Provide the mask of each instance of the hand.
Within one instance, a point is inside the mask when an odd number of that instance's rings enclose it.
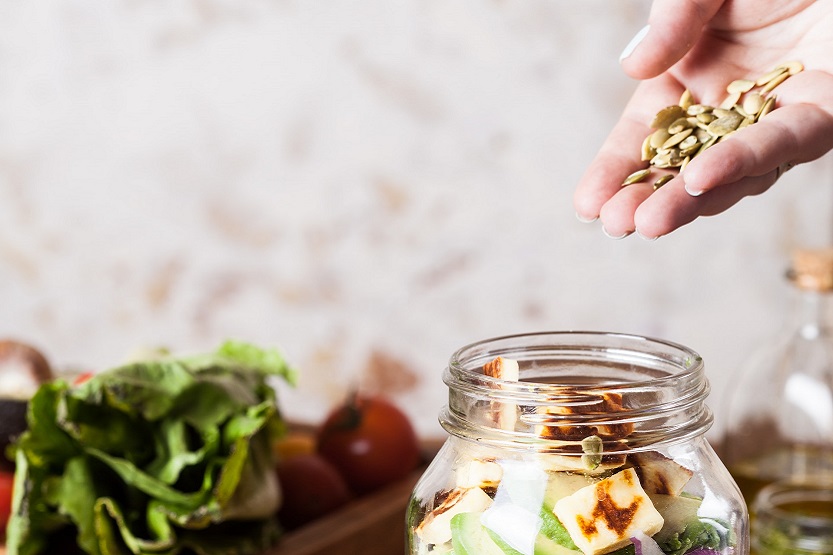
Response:
[[[833,148],[833,0],[654,0],[647,26],[623,52],[622,67],[629,76],[643,80],[577,187],[573,201],[579,220],[601,219],[605,233],[618,239],[636,231],[648,240],[664,235],[700,217],[722,213],[744,197],[765,192],[787,168],[819,158]],[[796,60],[806,68],[777,87],[777,108],[756,123],[738,131],[692,159],[681,173],[655,192],[650,182],[621,187],[626,176],[648,164],[641,160],[641,144],[650,131],[649,124],[660,108],[677,103],[686,88],[691,92],[696,102],[717,106],[726,98],[726,85],[738,78],[755,79],[782,63]]]

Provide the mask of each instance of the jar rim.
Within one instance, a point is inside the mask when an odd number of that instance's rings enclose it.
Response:
[[[709,392],[703,361],[697,352],[678,343],[634,334],[592,331],[543,331],[501,336],[471,343],[454,351],[443,377],[449,388],[449,404],[441,414],[440,423],[450,434],[494,443],[557,450],[575,447],[575,438],[564,440],[564,431],[596,435],[595,430],[611,431],[609,437],[603,435],[605,452],[622,452],[684,441],[704,434],[712,424],[712,414],[704,402]],[[486,375],[482,367],[499,356],[516,360],[519,365],[519,379],[506,380]],[[499,414],[514,411],[519,414],[509,427],[501,422]],[[491,418],[476,417],[478,411],[491,413]],[[561,437],[553,439],[546,437],[553,430]],[[612,430],[632,430],[627,434]]]
[[[787,504],[806,502],[818,502],[833,507],[833,478],[821,477],[814,481],[807,479],[799,480],[789,480],[773,483],[763,488],[756,496],[754,510],[761,529],[769,527],[776,529],[783,527],[798,532],[801,537],[787,538],[795,548],[809,551],[828,550],[833,549],[833,518],[806,514],[785,508]],[[767,532],[760,532],[761,538],[757,541],[766,543]]]
[[[563,340],[570,338],[578,340],[594,338],[600,340],[616,340],[637,345],[661,347],[673,351],[680,355],[679,371],[662,376],[653,376],[644,380],[623,381],[615,384],[608,383],[603,386],[604,391],[614,391],[653,387],[689,376],[703,373],[704,369],[703,359],[695,350],[678,343],[653,337],[616,332],[584,330],[576,331],[544,331],[505,335],[473,342],[458,349],[451,355],[449,362],[449,370],[460,372],[462,376],[470,374],[479,380],[497,384],[503,389],[527,390],[532,385],[540,392],[552,387],[554,393],[558,393],[564,386],[559,384],[524,381],[510,382],[472,372],[461,361],[466,353],[471,353],[480,348],[518,340],[548,339]],[[623,358],[625,353],[630,353],[632,359],[645,361],[652,358],[643,351],[633,349],[615,348],[601,346],[593,351],[599,355],[616,354]],[[572,390],[582,392],[593,392],[599,389],[599,384],[581,384],[571,383],[568,387]],[[513,349],[490,349],[490,355],[500,356],[511,353]]]

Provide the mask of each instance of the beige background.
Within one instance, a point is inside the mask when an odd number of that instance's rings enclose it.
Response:
[[[618,68],[618,53],[647,19],[647,0],[465,0],[57,1],[0,3],[0,334],[36,343],[60,368],[101,368],[119,363],[137,348],[163,345],[179,351],[207,350],[229,336],[282,347],[303,375],[297,390],[280,389],[289,416],[314,422],[354,384],[373,382],[395,397],[426,435],[440,433],[435,417],[447,394],[439,376],[450,353],[464,343],[500,334],[550,329],[595,329],[650,334],[687,344],[703,354],[715,391],[711,400],[720,417],[719,399],[742,360],[783,323],[785,256],[793,246],[827,245],[831,239],[833,164],[829,158],[790,172],[772,191],[654,242],[607,239],[596,224],[579,224],[570,205],[574,186],[635,85]]]

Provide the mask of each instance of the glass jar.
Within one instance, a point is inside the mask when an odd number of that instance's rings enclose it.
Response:
[[[416,555],[452,553],[456,555],[598,555],[608,553],[619,555],[723,555],[748,553],[748,515],[739,489],[704,437],[713,420],[705,401],[709,391],[702,360],[693,350],[672,343],[630,335],[588,332],[553,332],[502,337],[469,345],[454,353],[443,377],[449,389],[448,405],[441,411],[440,422],[450,435],[415,487],[407,514],[409,554]]]
[[[752,538],[753,553],[757,555],[828,555],[833,553],[833,482],[818,482],[808,483],[786,481],[768,485],[759,492],[754,505],[756,520]]]
[[[763,342],[749,358],[725,398],[726,427],[720,453],[745,496],[749,506],[754,508],[756,493],[766,485],[780,480],[808,481],[833,479],[833,320],[833,249],[800,249],[793,252],[791,267],[787,273],[792,300],[791,313],[784,329],[776,340]]]

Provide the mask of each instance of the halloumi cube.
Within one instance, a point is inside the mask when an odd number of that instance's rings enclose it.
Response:
[[[466,512],[482,512],[491,505],[492,499],[481,489],[477,487],[471,488],[457,488],[451,491],[449,495],[422,520],[415,531],[422,541],[427,544],[443,544],[451,540],[451,520],[455,515]]]
[[[516,382],[519,381],[519,363],[515,360],[498,356],[494,359],[483,366],[483,371],[484,375],[506,381]],[[518,417],[518,407],[514,404],[502,401],[492,401],[491,406],[494,420],[499,428],[506,430],[514,430]]]
[[[680,494],[685,486],[693,476],[693,471],[684,467],[673,460],[656,451],[634,452],[630,459],[634,466],[643,488],[646,492],[654,494],[663,494],[676,496]]]
[[[456,470],[455,475],[456,486],[460,488],[465,488],[478,487],[484,489],[493,488],[497,488],[503,476],[503,469],[500,464],[493,460],[478,459],[474,459],[463,464]]]
[[[637,475],[631,467],[595,484],[583,488],[571,495],[563,498],[555,504],[553,512],[567,530],[576,546],[586,555],[600,555],[623,547],[631,543],[630,538],[638,531],[650,536],[659,531],[665,521],[641,486]]]

